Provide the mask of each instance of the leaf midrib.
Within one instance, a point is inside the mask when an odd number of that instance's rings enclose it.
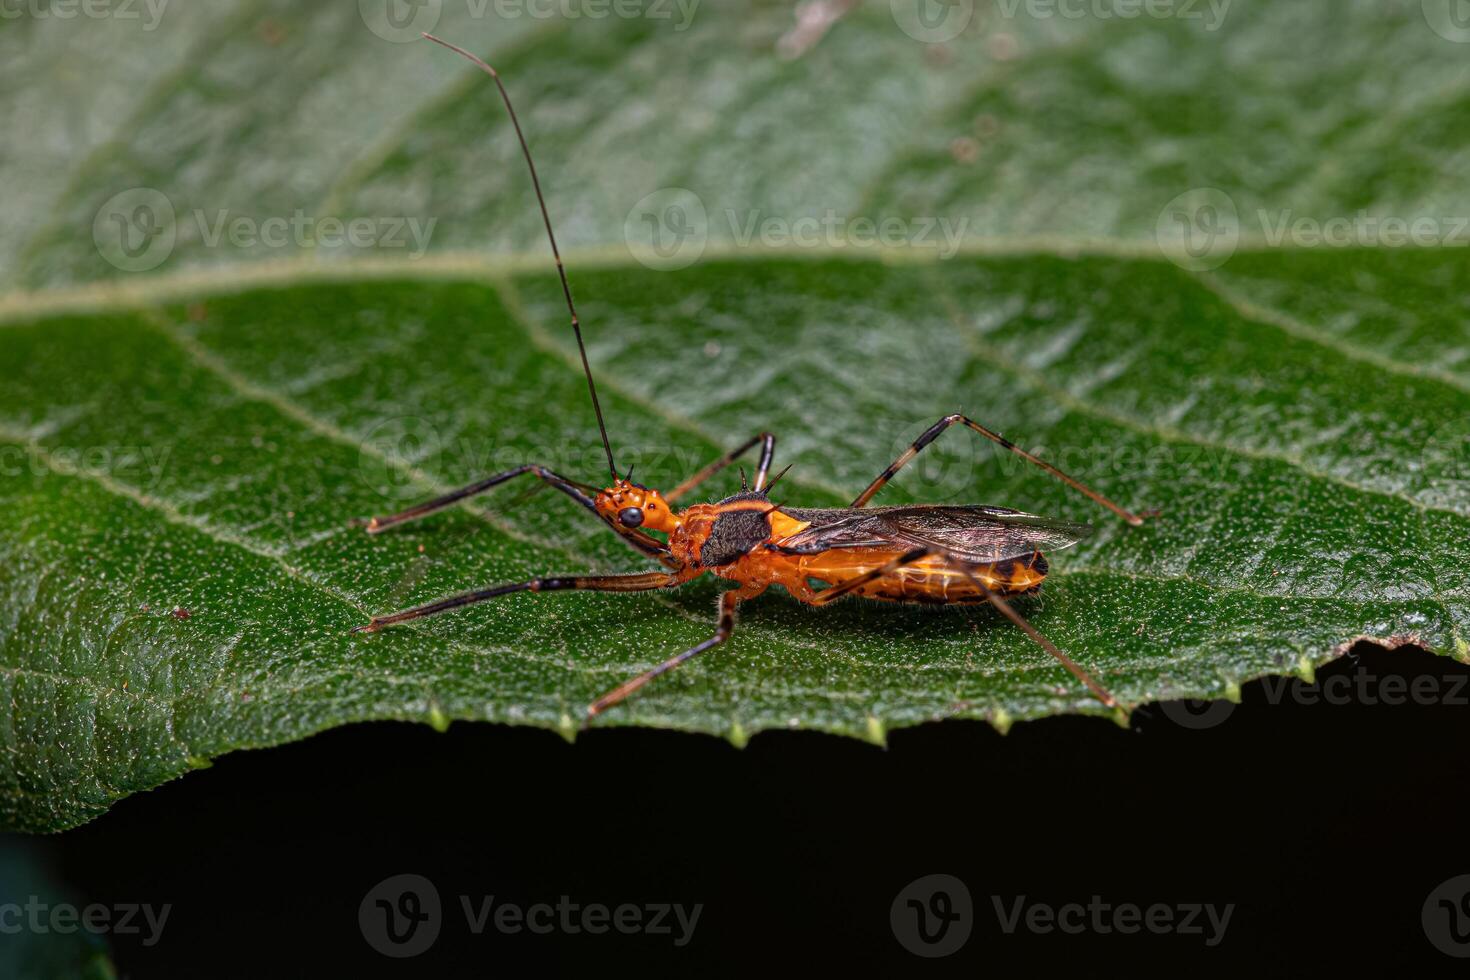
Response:
[[[448,255],[435,259],[324,263],[297,260],[198,274],[150,277],[136,289],[106,284],[54,288],[0,297],[0,328],[62,313],[146,312],[170,301],[240,292],[250,288],[284,288],[311,283],[330,284],[411,279],[428,282],[471,280],[493,289],[512,314],[515,323],[542,350],[569,364],[569,353],[554,342],[515,304],[511,277],[524,271],[545,269],[548,261],[517,252],[495,261],[471,254]],[[1040,376],[979,345],[972,332],[954,325],[976,356],[1080,412],[1161,441],[1223,451],[1242,458],[1282,463],[1318,481],[1331,482],[1362,494],[1401,501],[1422,514],[1432,512],[1463,518],[1468,515],[1449,507],[1423,503],[1400,492],[1371,487],[1311,467],[1295,454],[1260,450],[1212,440],[1108,410],[1046,383]],[[1209,291],[1242,319],[1317,344],[1335,355],[1415,378],[1434,381],[1470,394],[1470,384],[1451,376],[1433,377],[1417,366],[1360,350],[1307,326],[1308,336],[1295,333],[1281,322],[1299,320],[1261,305],[1243,306],[1199,275],[1164,262],[1152,249],[1050,250],[1030,249],[1013,252],[959,250],[958,257],[1046,255],[1053,258],[1102,257],[1169,265],[1185,280]],[[718,449],[719,441],[691,420],[653,404],[603,369],[598,372],[602,383]],[[789,260],[861,260],[841,249],[745,249],[717,256],[753,261],[778,255]],[[568,263],[603,269],[635,268],[623,250],[600,249],[566,256]],[[843,490],[796,476],[789,482],[844,497]],[[896,253],[904,257],[894,264],[914,263],[912,250],[877,247],[859,252]],[[956,303],[942,277],[933,277],[948,303]],[[1351,247],[1343,251],[1376,251]]]
[[[13,323],[87,301],[98,304],[92,312],[134,311],[192,361],[244,397],[268,405],[286,417],[335,442],[356,446],[357,442],[333,422],[317,416],[288,397],[246,377],[167,317],[162,308],[166,299],[235,292],[253,286],[291,286],[315,280],[329,281],[475,278],[498,296],[510,319],[538,349],[555,356],[556,362],[575,373],[571,352],[524,310],[509,272],[503,264],[478,259],[459,261],[451,275],[431,262],[336,266],[300,263],[273,268],[270,282],[251,275],[210,273],[208,290],[180,277],[153,277],[120,294],[109,295],[99,286],[46,291],[21,298],[33,303],[8,307],[0,299],[0,317]],[[1066,406],[1155,439],[1209,446],[1243,457],[1266,459],[1289,465],[1312,479],[1336,481],[1362,493],[1397,497],[1419,509],[1421,541],[1425,532],[1422,517],[1428,509],[1464,516],[1446,508],[1428,508],[1405,496],[1363,487],[1310,469],[1299,460],[1198,439],[1115,413],[1046,383],[1044,376],[1000,355],[956,315],[957,300],[935,263],[927,268],[950,309],[949,321],[976,358],[997,367]],[[365,616],[368,610],[349,594],[338,592],[292,565],[286,558],[300,543],[281,553],[178,511],[176,506],[122,486],[104,488],[132,500],[166,521],[172,508],[178,521],[218,542],[273,561],[290,578]],[[165,700],[111,687],[101,687],[89,678],[49,674],[18,666],[0,672],[45,677],[55,683],[76,683],[96,696],[121,694],[139,699],[163,715],[169,736],[189,757],[197,754],[172,728],[179,704],[211,695],[218,683]],[[1187,574],[1143,575],[1111,569],[1061,567],[1056,572],[1058,579],[1117,576],[1167,583],[1182,583],[1215,596],[1245,594],[1264,603],[1312,601],[1326,597],[1268,594],[1247,588],[1210,583]],[[476,657],[510,655],[515,659],[546,664],[586,676],[625,668],[538,657],[520,649],[460,642],[446,633],[419,631],[434,642]],[[603,382],[675,426],[695,434],[717,451],[720,443],[695,422],[635,394],[614,373]],[[419,692],[432,707],[441,704],[434,677],[400,677],[378,674],[381,680]],[[761,642],[819,649],[816,644],[798,643],[757,621],[746,626]],[[446,489],[446,485],[400,460],[383,459],[430,492]],[[0,435],[44,453],[31,434],[0,428]],[[472,507],[472,512],[510,538],[525,539],[491,515]],[[1435,582],[1434,597],[1457,643],[1459,631]],[[662,595],[654,598],[689,622],[705,621]],[[544,259],[514,255],[511,264],[544,272]],[[1404,608],[1423,599],[1375,599],[1374,606]],[[125,794],[94,771],[90,773],[111,798]],[[1042,668],[1046,665],[1020,664],[998,672],[1013,676]],[[352,672],[336,673],[311,680],[302,690],[323,685]],[[320,542],[348,532],[342,527],[314,537],[308,543]],[[809,479],[794,482],[835,494],[837,489]],[[883,664],[884,670],[923,671],[921,665]],[[1352,358],[1350,351],[1324,343],[1337,357]],[[1180,282],[1195,282],[1202,278],[1180,272]],[[585,562],[586,557],[558,547],[563,554]],[[843,657],[860,666],[872,666],[857,658]],[[1228,304],[1236,314],[1244,315],[1236,304]],[[612,267],[633,267],[626,260]]]
[[[1399,499],[1423,513],[1430,510],[1460,516],[1455,510],[1425,505],[1402,494],[1366,487],[1313,469],[1288,454],[1267,453],[1198,438],[1105,410],[1048,383],[1036,372],[1024,368],[986,346],[956,318],[957,301],[940,276],[932,276],[955,326],[975,356],[1074,410],[1155,439],[1221,450],[1245,458],[1288,464],[1309,478],[1337,483],[1360,493]],[[103,309],[132,310],[195,363],[247,399],[266,404],[314,432],[340,444],[357,445],[348,434],[332,423],[319,418],[282,394],[247,379],[169,322],[160,311],[139,295],[138,304],[121,302]],[[505,270],[478,260],[462,270],[479,274],[499,298],[515,324],[537,348],[553,356],[569,370],[580,370],[567,351],[555,343],[526,313]],[[174,509],[176,521],[219,541],[277,563],[293,579],[308,584],[366,616],[367,608],[351,597],[316,582],[285,561],[283,553],[262,547]],[[615,375],[601,374],[604,386],[650,410],[669,423],[701,438],[717,453],[719,441],[692,421],[630,392]],[[1265,601],[1314,597],[1269,594],[1243,587],[1222,585],[1185,574],[1146,576],[1153,581],[1189,584],[1217,594],[1245,594]],[[426,494],[446,492],[450,487],[417,468],[384,455],[380,458],[425,488]],[[164,295],[203,295],[193,281],[186,287],[165,277],[151,277],[149,295],[156,303]],[[511,539],[546,547],[546,542],[533,541],[482,507],[465,508]],[[168,518],[172,505],[118,486],[106,488]],[[353,269],[352,280],[402,278],[405,266],[395,262],[390,269]],[[30,435],[0,428],[1,436],[42,454],[46,452]],[[841,497],[841,490],[809,477],[790,482]],[[1458,640],[1453,617],[1436,583],[1432,595]],[[483,648],[450,642],[461,651],[477,654],[515,653],[508,648]],[[1056,569],[1055,576],[1108,574],[1106,570],[1092,568]],[[692,622],[698,619],[664,596],[655,597],[660,603]],[[215,277],[217,295],[235,284],[233,277]],[[585,557],[555,544],[552,549],[575,561],[585,561]],[[309,543],[321,543],[345,532],[342,528],[312,538]],[[75,289],[48,290],[36,295],[74,295]],[[1382,604],[1403,605],[1417,601],[1409,599],[1382,600]],[[279,278],[273,281],[285,287],[297,281]],[[6,317],[13,323],[23,318]],[[54,472],[65,473],[47,463]]]
[[[135,310],[197,296],[227,295],[255,288],[397,280],[438,281],[499,280],[551,269],[550,256],[537,253],[460,251],[448,250],[418,259],[347,258],[322,261],[312,257],[257,261],[218,268],[208,267],[142,277],[134,287],[112,280],[0,293],[0,326],[64,312],[100,313]],[[1470,395],[1470,382],[1452,373],[1387,356],[1341,339],[1282,310],[1246,299],[1212,272],[1195,272],[1174,266],[1180,276],[1207,289],[1246,321],[1267,326],[1351,360],[1411,378],[1436,382]],[[955,250],[953,259],[1019,258],[1040,257],[1061,260],[1100,258],[1173,266],[1151,241],[1037,235],[966,243]],[[706,247],[700,255],[705,262],[821,261],[868,261],[886,265],[936,265],[947,260],[927,251],[881,244],[813,247],[718,244]],[[642,270],[624,247],[610,246],[564,250],[566,267],[586,271]],[[1261,242],[1244,242],[1233,253],[1242,256],[1324,250],[1297,245],[1274,246]],[[1348,254],[1383,251],[1351,244],[1327,250]],[[1445,246],[1415,247],[1426,254],[1445,250]]]

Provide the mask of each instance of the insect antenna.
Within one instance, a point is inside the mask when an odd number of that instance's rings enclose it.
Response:
[[[510,117],[527,164],[561,282],[596,418],[613,482],[617,482],[618,476],[603,416],[583,340],[578,316],[563,263],[554,235],[548,211],[528,144],[506,89],[495,69],[477,56],[464,49],[431,34],[423,33],[424,38],[461,55],[490,76],[495,82]]]

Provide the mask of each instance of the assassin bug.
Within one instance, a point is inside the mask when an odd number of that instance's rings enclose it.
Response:
[[[665,494],[618,474],[582,338],[580,323],[529,148],[503,83],[492,66],[463,49],[426,33],[425,37],[461,55],[492,77],[507,109],[529,169],[569,312],[611,477],[605,489],[578,482],[535,464],[521,465],[390,516],[374,517],[366,524],[369,534],[428,515],[527,473],[577,501],[640,552],[664,565],[664,570],[630,574],[544,577],[455,595],[397,613],[375,617],[352,632],[368,632],[514,593],[577,590],[635,592],[676,587],[709,571],[739,584],[720,595],[718,625],[710,638],[631,679],[594,701],[587,709],[589,719],[621,701],[648,682],[730,638],[738,605],[777,584],[801,602],[820,607],[848,595],[904,603],[991,604],[1076,676],[1104,705],[1116,706],[1112,695],[1016,612],[1006,598],[1036,593],[1048,573],[1044,551],[1067,547],[1091,534],[1092,528],[997,507],[917,505],[868,508],[868,503],[902,467],[952,425],[963,425],[1054,476],[1136,527],[1144,520],[966,416],[950,415],[933,424],[867,486],[847,508],[792,508],[769,501],[775,436],[762,432],[717,459]],[[759,445],[753,482],[726,500],[674,509],[676,501]]]

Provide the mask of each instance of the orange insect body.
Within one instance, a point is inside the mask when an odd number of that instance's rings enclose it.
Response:
[[[968,417],[946,415],[923,433],[844,509],[784,509],[767,498],[775,436],[764,431],[714,461],[664,495],[618,475],[572,295],[529,148],[502,81],[492,67],[468,51],[427,34],[426,38],[463,56],[492,77],[509,114],[528,167],[568,309],[613,485],[602,490],[563,476],[540,464],[526,463],[399,512],[363,522],[372,535],[446,508],[518,477],[532,476],[588,509],[635,549],[662,566],[661,570],[619,575],[552,575],[465,592],[388,615],[375,616],[352,632],[366,633],[516,593],[571,591],[638,592],[674,587],[709,572],[740,584],[721,594],[715,635],[630,679],[588,705],[589,718],[617,704],[650,681],[730,638],[739,604],[778,584],[799,601],[819,607],[848,595],[895,602],[944,604],[989,603],[1074,675],[1105,705],[1117,704],[1107,690],[1040,633],[1005,600],[1038,590],[1048,571],[1040,548],[1063,548],[1091,534],[1090,528],[997,507],[925,505],[863,509],[897,472],[952,425],[962,425],[1033,464],[1136,526],[1143,519]],[[752,488],[718,503],[696,504],[676,512],[671,504],[756,446],[761,450]]]
[[[854,590],[853,594],[872,599],[905,602],[960,604],[986,602],[985,595],[968,576],[937,556],[930,556],[898,569]],[[840,582],[865,574],[898,558],[902,551],[874,549],[855,549],[793,559],[796,574],[804,580],[816,579],[828,583]],[[1038,551],[1032,555],[1031,564],[1016,562],[977,566],[972,571],[991,591],[1004,596],[1016,596],[1036,591],[1044,581],[1047,565]]]
[[[903,548],[885,547],[850,548],[796,556],[780,550],[812,525],[759,499],[693,505],[676,512],[657,490],[621,480],[597,494],[596,511],[612,524],[631,509],[641,512],[640,527],[667,534],[669,550],[691,579],[706,571],[744,585],[753,596],[774,583],[802,602],[816,603],[822,591],[812,581],[827,584],[854,580],[892,563],[904,554]],[[896,602],[959,604],[987,602],[985,593],[974,580],[978,578],[985,588],[1002,596],[1020,596],[1039,590],[1049,567],[1039,550],[1026,558],[972,566],[962,571],[939,555],[925,557],[892,570],[852,590],[851,595]],[[770,523],[766,546],[748,550],[728,564],[710,566],[704,560],[704,550],[719,518],[735,511],[754,511]]]

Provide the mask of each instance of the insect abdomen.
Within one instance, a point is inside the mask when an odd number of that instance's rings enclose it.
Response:
[[[877,600],[917,603],[974,603],[986,601],[984,594],[967,575],[950,567],[940,557],[930,557],[892,571],[854,590],[854,595]],[[798,559],[801,575],[835,585],[879,567],[902,554],[874,549],[844,549]],[[1027,556],[986,565],[973,566],[974,574],[989,588],[1001,596],[1016,596],[1034,592],[1040,588],[1048,571],[1047,561],[1039,551]]]

